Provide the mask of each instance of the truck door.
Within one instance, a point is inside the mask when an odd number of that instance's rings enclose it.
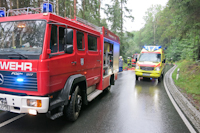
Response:
[[[49,62],[50,80],[50,87],[51,91],[55,91],[59,90],[63,88],[68,77],[71,75],[75,74],[77,70],[76,67],[76,55],[74,51],[73,52],[72,54],[68,54],[64,52],[64,33],[65,27],[60,26],[52,25],[51,30],[50,45],[51,53],[49,58]],[[73,41],[73,29],[69,29],[68,27],[67,31],[68,31],[67,36],[68,42],[67,40],[67,45],[74,45]]]
[[[76,31],[76,38],[77,44],[76,42],[77,46],[76,48],[77,52],[77,56],[76,54],[77,58],[77,64],[76,68],[77,66],[77,71],[81,72],[79,73],[86,76],[87,78],[87,74],[86,67],[87,65],[86,64],[87,60],[86,55],[86,51],[85,42],[87,34],[83,32],[79,31]]]
[[[96,36],[88,34],[87,39],[87,56],[86,54],[87,58],[87,64],[86,62],[87,68],[87,82],[88,86],[94,85],[95,84],[99,82],[100,81],[101,65],[100,48],[100,38]]]

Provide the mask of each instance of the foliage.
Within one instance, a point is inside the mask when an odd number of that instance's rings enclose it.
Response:
[[[200,8],[200,0],[169,0],[169,1],[166,7],[161,7],[160,5],[156,5],[149,8],[146,13],[146,17],[144,15],[145,25],[141,30],[134,33],[135,35],[133,39],[134,44],[131,44],[140,48],[145,45],[160,45],[167,49],[165,52],[167,58],[173,58],[174,62],[182,59],[191,60],[200,60],[200,18],[199,10]]]
[[[181,61],[177,63],[177,67],[172,75],[172,79],[173,78],[176,85],[180,87],[181,90],[191,97],[196,100],[200,103],[200,91],[199,86],[200,88],[200,81],[199,83],[200,77],[200,64],[199,62],[195,62],[191,61],[181,60]],[[176,79],[177,69],[180,68],[179,77],[177,81]]]

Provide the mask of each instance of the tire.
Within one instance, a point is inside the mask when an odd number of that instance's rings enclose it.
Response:
[[[105,90],[106,92],[110,92],[111,86],[110,84]]]
[[[138,76],[136,74],[136,80],[138,80]]]
[[[80,94],[80,90],[79,86],[76,86],[75,90],[72,94],[72,95],[71,99],[69,103],[65,108],[64,110],[64,114],[68,120],[73,122],[76,121],[80,113],[82,105],[82,98]]]
[[[162,77],[162,73],[161,75],[158,79],[158,82],[161,82],[163,75]]]

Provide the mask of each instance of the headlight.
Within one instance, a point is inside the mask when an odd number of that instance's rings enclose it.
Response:
[[[139,69],[139,65],[138,67],[137,63],[135,69]]]
[[[156,66],[155,71],[160,71],[160,67],[157,67]]]
[[[36,107],[42,107],[42,103],[41,100],[33,99],[27,99],[27,106]]]

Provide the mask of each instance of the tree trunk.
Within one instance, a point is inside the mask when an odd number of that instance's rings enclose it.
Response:
[[[59,15],[59,2],[60,1],[56,0],[56,14]]]
[[[66,1],[64,0],[64,17],[66,17]]]
[[[74,0],[74,19],[76,19],[76,0]]]
[[[155,21],[154,24],[154,46],[155,44],[155,31],[156,33],[155,28],[156,30],[155,25]]]
[[[85,0],[82,0],[82,18],[85,19],[85,7],[86,3],[85,5]]]
[[[17,0],[17,10],[19,7],[19,0]]]
[[[121,27],[120,32],[121,36],[120,34],[121,38],[121,45],[123,42],[122,43],[123,38],[122,40],[123,34],[123,0],[121,0]]]
[[[98,26],[102,25],[100,23],[101,18],[100,13],[101,4],[101,0],[99,0],[99,12],[98,10],[99,14],[99,17]]]

